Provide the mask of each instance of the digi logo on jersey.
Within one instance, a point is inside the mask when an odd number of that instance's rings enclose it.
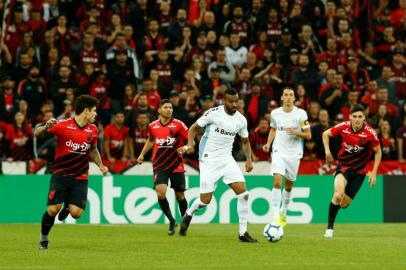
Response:
[[[234,136],[237,134],[234,132],[227,131],[223,129],[216,128],[215,131],[216,132],[217,132],[223,135]]]
[[[157,144],[161,147],[171,147],[173,143],[174,143],[176,139],[171,137],[167,137],[166,139],[158,139],[157,137],[156,141],[156,145]]]
[[[81,143],[76,143],[71,140],[70,140],[66,142],[66,146],[70,147],[73,151],[77,151],[80,150],[82,152],[87,152],[87,150],[89,150],[91,146],[91,144],[85,143],[79,144]]]
[[[351,153],[355,153],[360,151],[364,149],[364,147],[361,147],[357,145],[353,146],[352,145],[348,145],[348,144],[344,142],[343,144],[345,148],[345,151]]]

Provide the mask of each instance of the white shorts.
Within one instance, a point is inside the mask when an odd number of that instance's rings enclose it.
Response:
[[[300,163],[300,159],[290,159],[286,157],[281,157],[280,155],[273,153],[272,156],[271,171],[271,175],[278,174],[282,175],[283,176],[287,179],[292,181],[296,180],[299,167]]]
[[[218,182],[221,177],[225,184],[229,184],[237,182],[246,182],[242,172],[238,165],[234,159],[228,159],[223,161],[199,161],[200,171],[200,193],[210,193],[214,192],[217,187]]]

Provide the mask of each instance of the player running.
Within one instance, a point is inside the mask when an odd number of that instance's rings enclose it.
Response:
[[[271,173],[274,179],[272,194],[271,204],[273,216],[273,224],[281,224],[283,228],[286,224],[287,209],[291,199],[291,192],[297,177],[300,161],[303,155],[303,139],[311,140],[311,131],[307,115],[305,111],[293,105],[295,100],[294,90],[290,88],[284,88],[282,94],[281,98],[283,105],[271,112],[271,129],[269,133],[267,144],[262,147],[264,151],[269,152],[272,143],[272,154]],[[285,182],[283,193],[281,192],[282,180],[284,176]]]
[[[341,137],[341,148],[338,154],[338,162],[334,182],[334,194],[330,203],[329,208],[328,225],[324,237],[331,238],[334,232],[334,223],[339,209],[348,207],[358,192],[365,178],[366,172],[366,167],[372,156],[372,150],[374,153],[374,165],[372,171],[368,174],[368,179],[371,189],[376,183],[376,175],[382,156],[380,143],[376,133],[373,128],[368,125],[364,122],[365,118],[364,109],[362,105],[356,104],[351,107],[350,114],[350,121],[343,122],[323,132],[323,141],[326,157],[326,161],[329,163],[335,162],[329,147],[329,137]]]
[[[169,100],[165,99],[160,102],[158,111],[159,113],[159,119],[148,125],[149,138],[145,144],[137,160],[138,164],[142,163],[146,154],[154,147],[153,157],[152,158],[155,190],[157,194],[159,204],[161,209],[170,222],[168,231],[168,235],[173,235],[177,226],[175,219],[172,214],[166,196],[169,178],[171,182],[171,188],[174,189],[176,198],[178,203],[181,215],[183,216],[188,206],[183,192],[186,190],[185,183],[184,167],[182,157],[176,150],[183,146],[187,139],[188,135],[188,130],[185,124],[180,120],[173,118],[173,107]]]
[[[108,168],[103,165],[97,146],[98,131],[96,126],[92,124],[95,120],[98,101],[96,98],[86,95],[82,95],[77,98],[75,102],[75,117],[58,121],[54,119],[47,121],[46,125],[37,128],[35,131],[35,136],[41,136],[49,133],[57,137],[57,145],[55,159],[51,168],[52,173],[48,197],[47,210],[43,215],[41,225],[41,238],[39,244],[40,249],[48,249],[48,235],[55,221],[55,217],[61,209],[63,201],[67,204],[64,209],[64,213],[60,212],[64,217],[62,220],[70,213],[73,218],[78,219],[83,213],[86,207],[88,187],[88,178],[89,160],[93,160],[104,174],[108,173]]]
[[[207,206],[211,200],[220,178],[222,178],[224,183],[228,184],[238,197],[237,208],[239,219],[239,239],[243,242],[258,242],[251,237],[247,230],[248,208],[248,200],[249,194],[246,188],[244,176],[232,156],[232,147],[236,134],[241,135],[243,148],[246,158],[245,168],[248,173],[253,169],[251,157],[251,149],[248,137],[247,122],[244,116],[237,111],[237,107],[238,95],[235,89],[227,89],[224,94],[224,106],[220,106],[210,109],[193,124],[189,130],[188,145],[178,150],[182,153],[186,152],[191,153],[194,148],[194,139],[199,128],[206,128],[205,132],[200,142],[199,149],[200,183],[200,197],[195,200],[192,206],[188,209],[183,217],[180,231],[180,235],[186,235],[187,230],[194,214],[198,210]]]

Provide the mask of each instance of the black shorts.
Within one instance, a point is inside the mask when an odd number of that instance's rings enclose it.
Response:
[[[72,204],[84,210],[85,210],[86,206],[87,199],[88,185],[88,181],[82,180],[77,180],[73,178],[66,177],[59,175],[52,175],[51,178],[47,205],[54,205],[66,202],[69,204]]]
[[[338,168],[335,175],[342,174],[343,174],[346,180],[347,180],[347,184],[345,188],[345,194],[351,198],[353,200],[361,187],[365,178],[365,174],[360,174],[356,172],[349,171],[343,172]]]
[[[158,185],[159,184],[164,184],[168,185],[169,179],[171,184],[170,187],[176,191],[177,192],[183,192],[186,190],[185,183],[185,176],[183,172],[174,173],[172,172],[161,171],[159,172],[154,172],[154,186]]]

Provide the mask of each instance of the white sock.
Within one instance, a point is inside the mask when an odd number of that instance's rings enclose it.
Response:
[[[239,235],[242,236],[247,230],[248,209],[248,201],[249,195],[248,191],[246,191],[242,193],[238,195],[237,194],[238,199],[237,206],[237,210],[239,218]]]
[[[284,215],[288,214],[287,213],[288,206],[291,200],[291,190],[290,192],[285,190],[285,188],[282,193],[282,202],[281,213]]]
[[[187,208],[186,214],[190,216],[193,216],[196,211],[207,206],[207,204],[206,204],[202,202],[201,202],[200,198],[198,198],[193,202],[192,206],[188,209]]]
[[[281,189],[273,188],[272,191],[271,195],[272,197],[271,204],[274,220],[279,220],[280,218],[280,213],[281,195]]]

